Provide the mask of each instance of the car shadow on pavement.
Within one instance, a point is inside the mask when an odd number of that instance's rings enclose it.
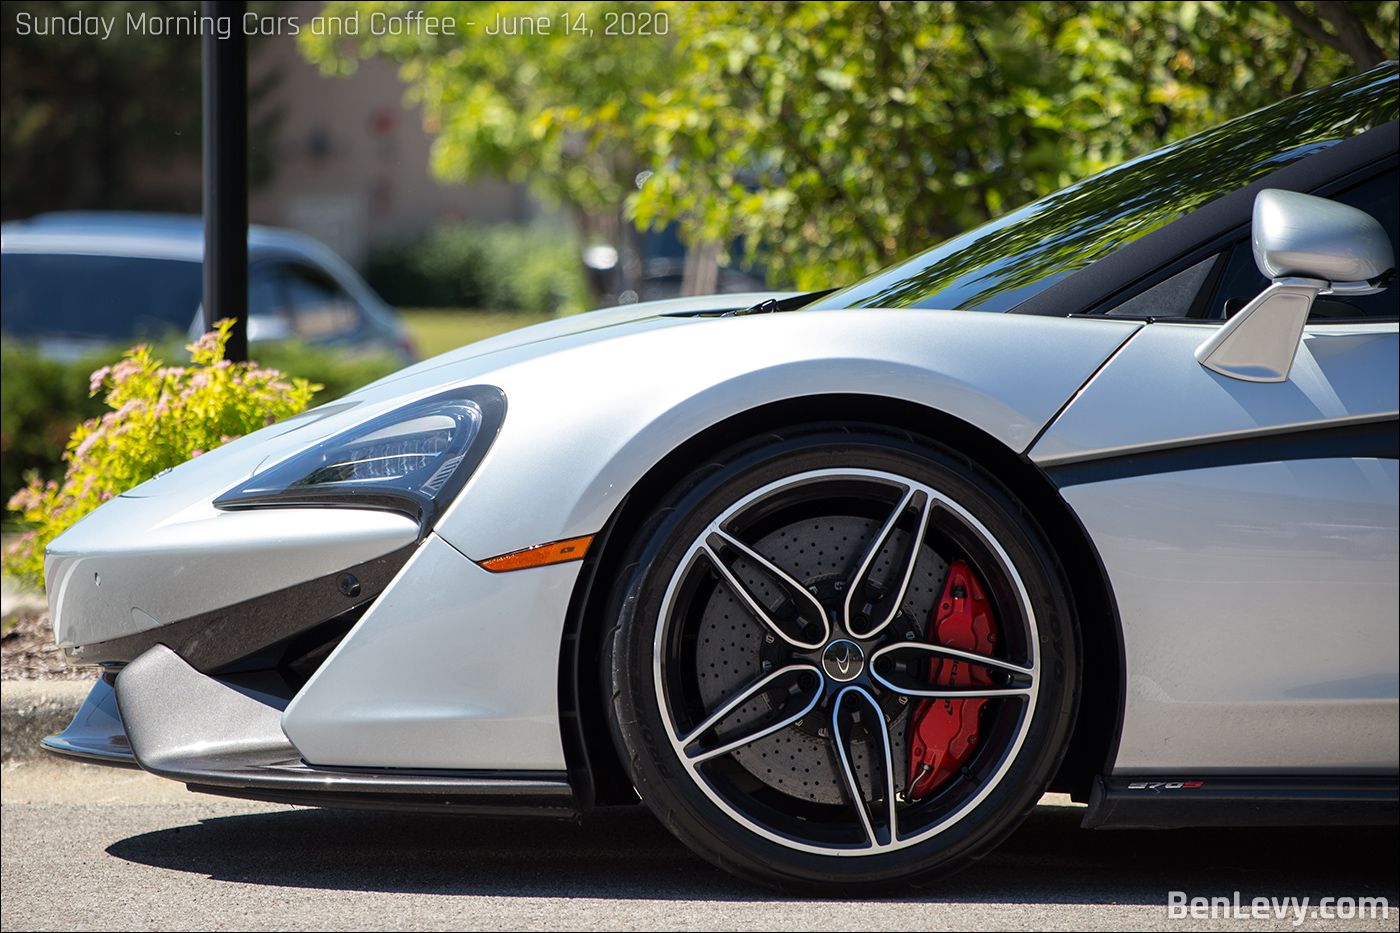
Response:
[[[220,817],[122,839],[105,850],[112,856],[135,863],[240,883],[336,890],[465,895],[738,901],[790,898],[764,892],[709,865],[684,847],[643,807],[600,810],[581,823],[390,814],[310,809]],[[1400,859],[1396,828],[1238,829],[1159,831],[1085,831],[1078,828],[1083,809],[1040,806],[1014,835],[980,862],[953,877],[890,900],[936,902],[1163,905],[1168,889],[1222,897],[1242,889],[1246,907],[1253,896],[1383,895],[1396,905]]]

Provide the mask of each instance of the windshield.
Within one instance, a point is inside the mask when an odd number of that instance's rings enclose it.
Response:
[[[1350,136],[1397,118],[1396,65],[1393,61],[1366,74],[1296,97],[1188,138],[1067,187],[809,305],[803,311],[867,307],[906,307],[1005,311],[1105,255],[1207,203]]]
[[[5,253],[0,261],[0,329],[8,336],[31,339],[62,338],[121,341],[137,338],[160,338],[172,330],[183,334],[189,329],[202,300],[202,263],[177,260],[86,255]]]

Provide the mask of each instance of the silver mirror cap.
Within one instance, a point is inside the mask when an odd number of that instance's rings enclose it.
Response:
[[[1258,194],[1253,207],[1252,244],[1257,267],[1271,281],[1292,276],[1326,280],[1334,292],[1355,295],[1383,290],[1379,280],[1394,267],[1394,251],[1385,230],[1372,216],[1355,208],[1315,196],[1277,189],[1265,189]]]

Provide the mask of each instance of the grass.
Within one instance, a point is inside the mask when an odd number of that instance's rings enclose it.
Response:
[[[409,309],[400,311],[405,324],[417,347],[420,357],[425,359],[470,343],[526,326],[553,319],[553,315],[532,313],[514,313],[443,309]]]

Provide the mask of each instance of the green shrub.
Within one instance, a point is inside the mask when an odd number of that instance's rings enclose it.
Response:
[[[263,366],[320,385],[314,400],[316,405],[325,404],[404,367],[401,361],[386,354],[352,353],[332,347],[318,346],[298,341],[281,341],[273,344],[256,343],[249,353]]]
[[[439,308],[467,308],[503,311],[567,314],[586,310],[588,303],[587,287],[575,241],[567,233],[545,226],[496,225],[483,227],[459,226],[438,228],[422,238],[379,246],[370,252],[365,278],[389,303],[402,307]]]
[[[44,549],[61,532],[97,506],[163,471],[231,440],[304,410],[318,386],[249,363],[235,364],[222,359],[231,321],[220,321],[216,329],[190,346],[192,366],[164,366],[145,345],[132,348],[117,364],[97,370],[91,375],[90,392],[106,387],[105,403],[113,411],[81,423],[73,432],[64,455],[69,465],[62,483],[32,474],[29,483],[8,502],[31,527],[3,554],[3,569],[29,585],[42,586]]]
[[[0,344],[0,501],[6,501],[23,486],[25,474],[36,471],[46,480],[61,478],[63,472],[62,455],[68,439],[76,426],[87,419],[99,416],[105,409],[101,399],[92,397],[89,391],[89,374],[104,362],[100,356],[76,362],[58,362],[37,356],[22,345],[7,340]]]

